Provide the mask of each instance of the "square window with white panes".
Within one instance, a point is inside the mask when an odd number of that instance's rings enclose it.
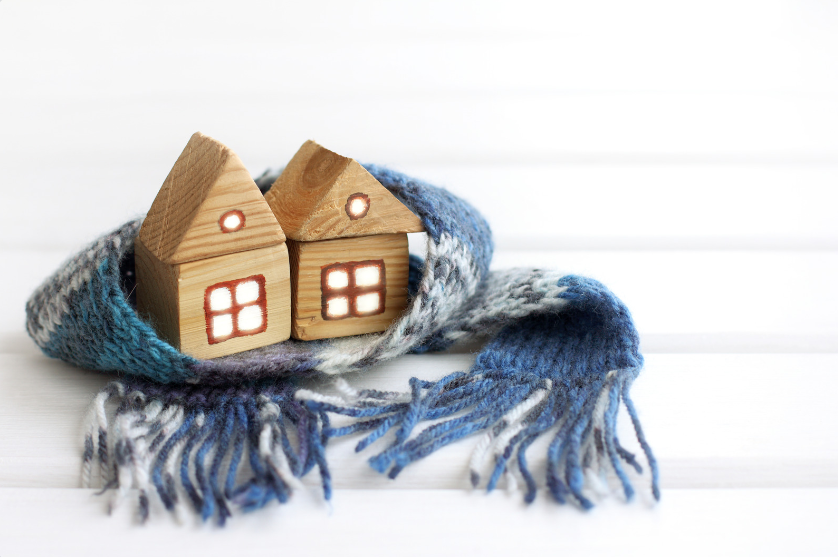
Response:
[[[208,342],[214,344],[236,337],[251,335],[265,331],[267,327],[265,284],[264,275],[255,275],[246,278],[214,284],[206,289],[205,298],[205,311]]]
[[[384,260],[368,260],[357,262],[338,263],[324,267],[321,272],[322,318],[328,320],[337,320],[352,317],[364,317],[383,313],[385,309],[386,282]]]

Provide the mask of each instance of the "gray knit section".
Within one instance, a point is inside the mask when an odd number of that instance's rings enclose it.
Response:
[[[142,223],[142,219],[137,219],[98,239],[84,250],[64,263],[55,274],[44,281],[35,291],[27,302],[26,309],[28,317],[27,328],[30,335],[42,349],[48,344],[50,336],[61,323],[63,316],[69,311],[68,302],[70,295],[82,288],[86,287],[93,273],[110,257],[121,259],[125,252],[133,247],[133,243]]]
[[[556,283],[566,274],[556,271],[525,268],[515,268],[491,272],[487,280],[480,288],[480,294],[471,300],[457,318],[448,324],[444,336],[448,341],[455,342],[489,334],[510,321],[536,314],[559,311],[568,305],[569,301],[558,296],[568,289]]]
[[[444,235],[438,245],[429,240],[428,261],[419,291],[406,313],[382,335],[370,335],[332,340],[317,356],[322,362],[317,369],[329,374],[336,374],[358,370],[373,364],[410,352],[425,340],[442,330],[442,337],[450,344],[490,334],[505,324],[531,315],[561,311],[570,302],[559,297],[568,288],[557,286],[558,280],[566,274],[557,271],[519,268],[491,272],[487,280],[480,284],[476,281],[477,272],[463,273],[463,269],[474,270],[474,264],[461,242]]]
[[[477,266],[470,252],[463,243],[444,233],[437,244],[429,239],[425,269],[418,291],[404,314],[384,334],[335,339],[328,343],[316,356],[323,362],[316,368],[324,373],[335,374],[356,370],[406,353],[412,350],[425,339],[448,325],[475,294],[478,286]]]

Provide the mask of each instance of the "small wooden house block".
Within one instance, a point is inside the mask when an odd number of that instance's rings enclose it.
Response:
[[[264,197],[288,238],[291,268],[292,300],[291,337],[304,340],[344,336],[383,331],[407,306],[408,264],[409,259],[407,233],[424,231],[421,220],[399,201],[356,161],[336,154],[309,140],[299,150]]]
[[[212,358],[251,349],[286,340],[290,335],[290,281],[288,252],[283,231],[261,193],[237,155],[212,138],[196,133],[191,138],[160,189],[142,226],[135,244],[138,312],[154,326],[160,336],[182,352],[198,358]]]

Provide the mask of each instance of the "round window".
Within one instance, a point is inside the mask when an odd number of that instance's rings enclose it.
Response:
[[[243,228],[245,224],[245,218],[243,212],[239,210],[233,210],[224,213],[219,220],[219,225],[223,233],[235,232]]]
[[[362,193],[354,193],[348,197],[345,207],[345,211],[351,220],[355,220],[360,219],[366,216],[370,207],[370,200],[368,196]]]

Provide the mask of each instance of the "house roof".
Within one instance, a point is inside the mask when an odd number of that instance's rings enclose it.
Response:
[[[341,156],[309,140],[297,152],[268,192],[265,198],[289,239],[300,241],[309,241],[380,234],[424,231],[421,220],[404,205],[355,160]],[[357,197],[365,198],[366,208],[360,216],[350,214],[351,201]]]
[[[216,140],[197,132],[191,138],[170,172],[157,195],[140,230],[139,239],[159,260],[170,264],[181,263],[279,244],[285,242],[285,235],[248,171],[235,153]],[[232,210],[242,211],[245,226],[233,232],[223,233],[221,227],[221,216]]]

